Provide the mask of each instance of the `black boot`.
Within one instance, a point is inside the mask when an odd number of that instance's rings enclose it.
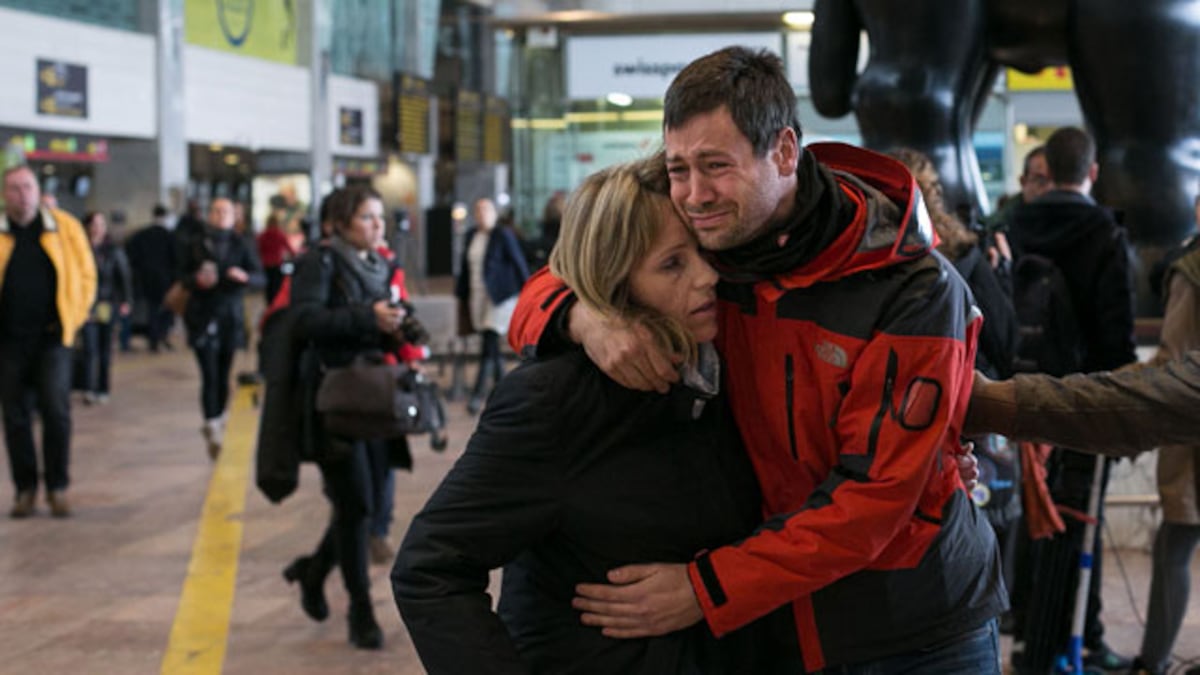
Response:
[[[357,601],[351,600],[348,618],[349,630],[349,641],[359,649],[381,649],[383,640],[382,632],[374,617],[372,606],[369,601]]]
[[[324,575],[317,575],[312,567],[312,558],[303,556],[296,559],[284,569],[283,576],[290,583],[299,582],[301,593],[301,602],[302,608],[307,615],[314,620],[319,622],[324,620],[328,617],[329,611],[323,590]]]

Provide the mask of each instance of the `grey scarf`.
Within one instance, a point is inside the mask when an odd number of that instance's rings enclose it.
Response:
[[[368,249],[364,256],[361,251],[340,236],[335,234],[329,241],[329,246],[342,260],[346,269],[350,271],[369,297],[378,299],[388,297],[389,265],[374,249]]]

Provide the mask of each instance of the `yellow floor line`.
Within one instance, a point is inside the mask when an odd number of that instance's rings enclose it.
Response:
[[[161,669],[162,674],[212,674],[221,672],[225,654],[243,532],[243,516],[258,416],[252,404],[252,387],[239,387],[233,399],[222,452],[213,470],[180,601]],[[202,442],[197,438],[197,452],[201,452]]]

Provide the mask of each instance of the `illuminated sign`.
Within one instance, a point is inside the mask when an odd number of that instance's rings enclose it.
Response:
[[[482,158],[482,97],[480,93],[467,90],[459,90],[456,98],[455,117],[455,160],[462,162],[479,162]]]
[[[44,59],[37,59],[36,92],[36,114],[78,118],[88,118],[88,82],[86,66]]]
[[[510,128],[507,102],[503,99],[489,96],[486,100],[483,122],[483,161],[493,163],[505,163],[508,158],[508,132]]]
[[[109,152],[107,140],[100,138],[71,134],[43,132],[24,132],[12,130],[0,130],[0,140],[5,147],[19,148],[26,161],[47,161],[100,163],[109,161]]]
[[[1037,73],[1028,74],[1011,68],[1007,70],[1007,82],[1009,91],[1073,91],[1073,78],[1069,68],[1060,66],[1047,68]]]
[[[397,120],[396,124],[398,149],[402,152],[416,154],[431,154],[431,147],[429,121],[430,107],[430,89],[428,80],[401,73],[397,78],[395,90]]]

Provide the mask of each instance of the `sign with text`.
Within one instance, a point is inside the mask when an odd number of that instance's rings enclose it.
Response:
[[[1073,80],[1070,68],[1060,66],[1046,68],[1037,73],[1029,74],[1011,68],[1007,69],[1007,82],[1009,91],[1071,91],[1073,87]]]
[[[36,79],[36,113],[40,115],[48,115],[77,118],[88,118],[88,75],[86,66],[39,58],[37,62]]]
[[[339,107],[339,141],[341,145],[359,147],[363,146],[363,113],[362,109],[347,107]]]
[[[456,97],[455,116],[455,159],[460,162],[479,162],[482,158],[482,145],[481,141],[483,97],[480,93],[468,90],[459,90]]]
[[[662,98],[672,79],[690,61],[728,46],[738,45],[756,49],[766,49],[777,54],[781,54],[781,36],[777,33],[730,33],[725,34],[571,37],[566,44],[568,98],[573,100],[603,98],[612,93],[621,93],[637,98]]]
[[[19,151],[25,161],[55,161],[100,163],[109,161],[109,152],[107,139],[77,134],[65,133],[21,131],[10,129],[0,129],[0,145]]]
[[[431,154],[431,147],[429,121],[430,109],[430,88],[428,80],[401,73],[397,78],[395,89],[397,141],[399,152],[418,154]]]
[[[510,126],[507,100],[489,95],[486,99],[483,120],[483,161],[493,163],[505,163],[508,159],[508,143]]]

